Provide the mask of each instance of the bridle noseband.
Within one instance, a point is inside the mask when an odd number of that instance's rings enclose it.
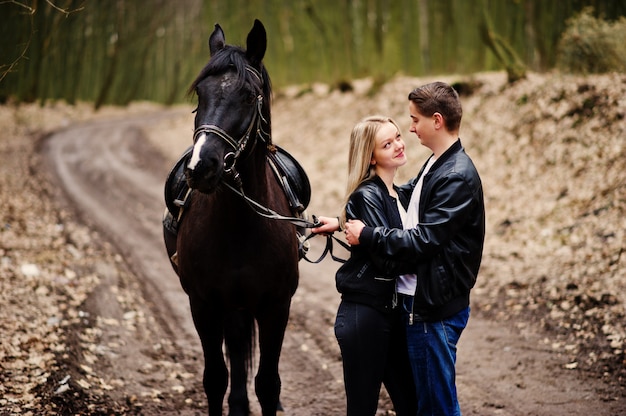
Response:
[[[196,143],[200,135],[212,133],[224,140],[234,150],[225,155],[223,160],[224,172],[239,185],[240,179],[239,174],[235,168],[235,164],[241,154],[246,148],[254,131],[254,136],[267,143],[269,140],[265,140],[264,136],[269,139],[269,133],[263,130],[262,122],[268,123],[262,114],[263,100],[263,95],[259,94],[256,98],[256,104],[254,113],[247,129],[239,140],[234,139],[232,136],[219,126],[211,124],[204,124],[197,127],[194,131],[193,142]],[[263,80],[259,71],[249,65],[244,68],[252,74],[263,84]],[[256,140],[253,140],[252,145],[256,145]]]

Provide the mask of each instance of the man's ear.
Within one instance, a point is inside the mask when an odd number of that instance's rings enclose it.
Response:
[[[435,112],[432,117],[435,124],[435,128],[439,129],[439,128],[443,127],[445,123],[444,122],[443,116],[438,112]]]

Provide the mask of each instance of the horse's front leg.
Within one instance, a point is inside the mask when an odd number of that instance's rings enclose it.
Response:
[[[217,308],[208,306],[206,302],[201,300],[190,298],[190,304],[193,321],[199,336],[202,345],[205,364],[203,376],[203,386],[208,402],[208,412],[209,416],[222,416],[223,401],[228,385],[228,370],[226,366],[222,349],[223,335],[223,325],[221,313]]]
[[[250,414],[248,394],[247,395],[248,373],[253,355],[254,339],[255,334],[254,325],[254,319],[251,313],[243,309],[229,313],[228,317],[225,323],[225,336],[230,365],[231,375],[231,383],[230,392],[228,400],[229,406],[229,416],[247,416]]]
[[[282,409],[280,401],[281,380],[278,372],[280,355],[289,315],[290,299],[285,301],[277,302],[265,305],[267,307],[257,314],[257,319],[259,334],[259,346],[260,354],[258,371],[255,380],[255,389],[257,397],[261,406],[263,416],[275,416],[277,411]]]

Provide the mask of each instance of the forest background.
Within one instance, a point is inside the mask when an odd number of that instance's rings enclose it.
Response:
[[[626,44],[623,28],[617,36],[613,27],[626,13],[626,2],[609,0],[297,0],[122,0],[110,1],[76,0],[0,0],[0,102],[26,102],[54,100],[93,102],[96,108],[109,104],[121,105],[144,100],[167,104],[190,101],[185,90],[208,59],[208,37],[216,23],[242,39],[227,39],[228,43],[245,44],[245,34],[256,17],[263,22],[268,32],[268,47],[265,61],[275,87],[322,82],[349,89],[350,80],[372,76],[379,85],[395,75],[422,76],[437,74],[462,74],[507,69],[513,81],[523,75],[525,70],[546,71],[561,66],[580,72],[590,71],[623,70],[625,53],[613,50]],[[570,39],[578,52],[566,57],[562,44],[567,29],[579,31],[572,19],[582,14],[592,19],[587,28],[596,45],[575,33]],[[612,60],[608,67],[600,62]]]

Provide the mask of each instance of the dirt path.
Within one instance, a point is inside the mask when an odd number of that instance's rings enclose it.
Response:
[[[199,345],[188,310],[187,299],[167,261],[162,243],[160,221],[163,210],[162,185],[168,170],[167,164],[143,136],[143,126],[176,113],[172,111],[153,113],[121,120],[102,121],[72,126],[48,138],[45,151],[72,205],[77,207],[82,220],[98,229],[115,244],[134,274],[141,280],[142,293],[137,293],[137,304],[145,306],[144,314],[155,318],[150,333],[172,343],[166,353],[189,372],[189,377],[177,377],[185,392],[176,400],[160,400],[157,407],[144,406],[143,414],[201,414],[203,403],[200,381],[202,362]],[[554,352],[547,343],[529,329],[512,328],[484,320],[478,315],[472,317],[459,347],[458,385],[462,409],[465,415],[580,415],[615,416],[621,413],[618,402],[608,401],[596,393],[596,379],[585,379],[584,374],[564,368],[565,358]],[[345,413],[339,351],[331,329],[338,300],[333,277],[336,263],[327,260],[316,266],[301,261],[300,286],[294,298],[290,323],[286,336],[281,363],[282,397],[288,415],[339,415]],[[155,365],[150,372],[139,371],[148,362],[163,362],[146,353],[147,345],[157,341],[120,331],[114,337],[125,345],[124,354],[110,361],[109,376],[122,374],[131,392],[134,387],[150,385],[163,389],[166,369]],[[92,303],[95,314],[115,314],[113,303],[94,299]],[[381,400],[380,414],[386,414],[389,405],[384,396]],[[110,279],[105,284],[116,286],[115,273],[109,273]]]

